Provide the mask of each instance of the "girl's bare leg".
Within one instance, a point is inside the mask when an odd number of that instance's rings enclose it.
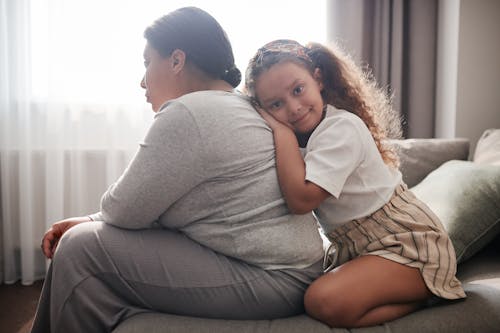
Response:
[[[344,327],[348,328],[355,327],[372,326],[396,319],[418,309],[422,302],[432,295],[426,286],[418,268],[409,267],[375,255],[365,255],[352,260],[338,267],[334,270],[322,276],[312,283],[305,295],[305,308],[309,315],[334,327]]]

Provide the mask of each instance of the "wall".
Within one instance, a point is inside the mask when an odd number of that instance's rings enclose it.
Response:
[[[440,9],[448,11],[440,14],[440,18],[452,16],[454,27],[448,27],[449,21],[445,23],[441,45],[448,45],[451,39],[459,39],[453,41],[452,54],[443,53],[443,58],[440,65],[442,77],[447,77],[451,75],[452,79],[443,81],[445,90],[437,88],[437,99],[441,101],[440,97],[446,99],[447,103],[437,103],[438,114],[436,136],[441,137],[464,137],[470,139],[472,153],[478,139],[485,129],[500,127],[500,0],[440,0]],[[363,47],[364,19],[363,10],[366,0],[328,0],[327,5],[327,10],[329,17],[327,22],[328,40],[335,40],[345,47],[353,54],[355,59],[359,61]],[[459,7],[458,13],[449,11],[454,8]],[[423,5],[415,0],[414,7]],[[449,91],[448,84],[453,84]],[[451,121],[446,117],[453,117]],[[449,72],[456,70],[456,73]],[[396,1],[394,5],[400,3]],[[453,59],[453,55],[458,58]]]
[[[461,0],[460,8],[458,69],[457,84],[456,136],[469,138],[472,144],[471,148],[474,149],[477,140],[485,129],[492,128],[500,128],[500,0]]]

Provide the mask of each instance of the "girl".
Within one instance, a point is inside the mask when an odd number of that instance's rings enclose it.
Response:
[[[408,190],[398,169],[398,157],[384,140],[387,136],[398,132],[399,128],[387,98],[376,86],[375,81],[356,66],[347,56],[318,44],[310,44],[307,48],[292,40],[277,40],[263,46],[250,61],[246,75],[246,89],[258,106],[264,110],[259,112],[273,130],[279,183],[289,208],[293,213],[302,214],[314,210],[322,229],[332,244],[325,255],[326,273],[307,289],[304,301],[307,313],[333,327],[358,327],[375,325],[398,318],[419,308],[434,295],[440,298],[458,299],[466,296],[456,276],[456,258],[452,244],[438,218]],[[303,159],[299,147],[305,148]]]

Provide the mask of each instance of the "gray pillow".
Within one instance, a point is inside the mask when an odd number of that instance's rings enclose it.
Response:
[[[445,227],[455,248],[458,263],[465,261],[479,251],[500,233],[500,167],[491,165],[483,165],[468,161],[453,160],[445,163],[431,173],[421,182],[412,189],[416,196],[429,206],[441,220]]]
[[[482,164],[488,164],[500,166],[500,129],[487,129],[482,135],[478,141],[474,155],[473,160],[474,162]]]
[[[395,147],[399,155],[401,164],[400,169],[403,175],[403,181],[410,187],[414,186],[420,182],[427,174],[435,169],[448,160],[468,160],[469,150],[469,140],[461,138],[445,139],[439,139],[435,138],[429,139],[418,138],[420,139],[390,140],[388,142]]]

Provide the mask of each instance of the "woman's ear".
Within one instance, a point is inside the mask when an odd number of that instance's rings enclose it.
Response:
[[[313,78],[318,82],[320,90],[323,90],[324,86],[323,83],[321,70],[319,68],[315,68],[314,72],[313,73]]]
[[[172,53],[170,57],[172,66],[174,73],[178,73],[184,68],[186,57],[185,52],[179,49],[175,49]]]

